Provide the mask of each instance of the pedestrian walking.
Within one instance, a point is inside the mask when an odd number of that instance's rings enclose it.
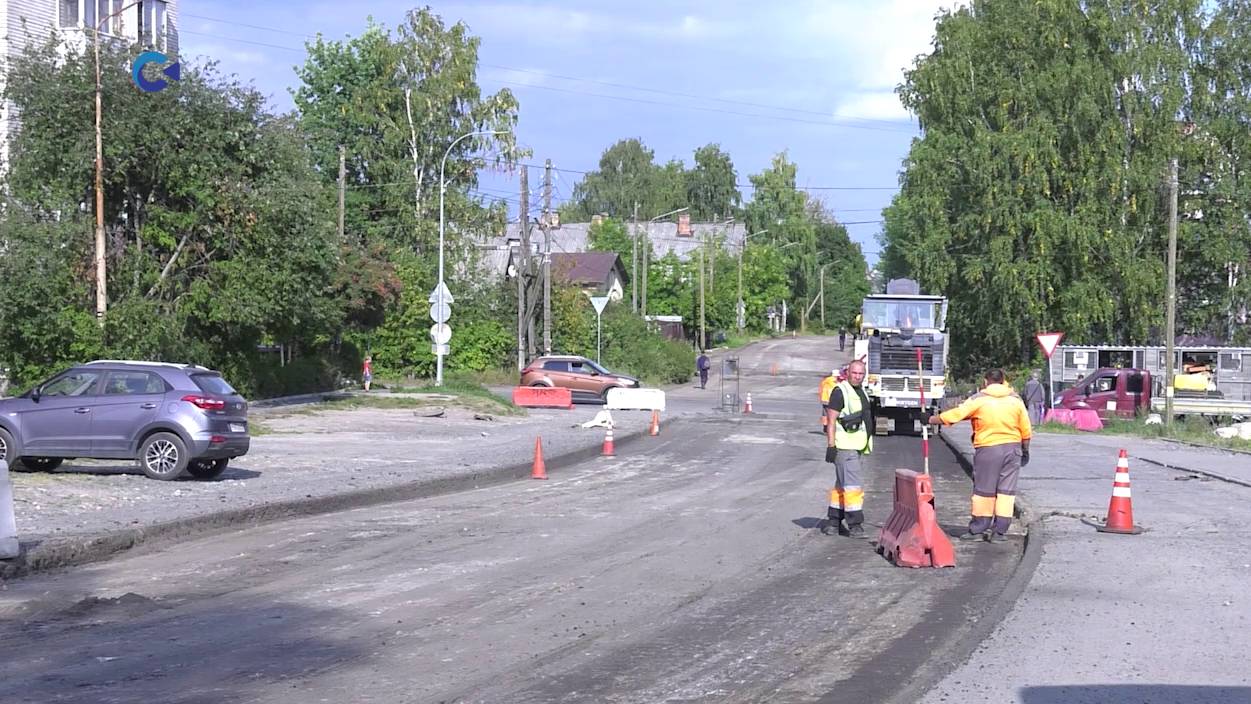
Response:
[[[1038,425],[1042,423],[1046,401],[1044,388],[1040,380],[1040,372],[1036,370],[1031,372],[1031,377],[1025,387],[1024,400],[1028,412],[1031,425]]]
[[[705,351],[701,349],[700,354],[696,361],[697,370],[699,374],[700,382],[700,388],[705,389],[709,374],[709,370],[711,366],[711,362]]]
[[[372,355],[366,355],[363,362],[362,371],[363,387],[366,392],[370,391],[372,376]]]
[[[863,504],[864,494],[861,476],[861,456],[871,453],[873,420],[868,399],[863,388],[866,371],[865,364],[857,359],[847,367],[847,379],[838,382],[831,393],[826,408],[826,424],[827,446],[825,461],[835,465],[835,484],[829,495],[827,518],[821,529],[825,535],[843,535],[859,538],[865,537]]]
[[[974,485],[971,503],[971,519],[967,533],[959,536],[962,541],[984,539],[994,542],[1002,542],[1011,524],[1020,469],[1028,464],[1030,457],[1029,448],[1032,430],[1024,403],[1006,383],[1003,370],[995,368],[984,373],[985,387],[955,408],[929,418],[930,425],[950,425],[970,418],[973,428],[974,459],[973,464]]]
[[[840,328],[838,339],[839,339],[840,351],[845,351],[846,335],[846,329]]]

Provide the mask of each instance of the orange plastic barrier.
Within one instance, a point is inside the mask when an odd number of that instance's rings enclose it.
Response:
[[[552,408],[573,409],[571,390],[566,388],[544,387],[524,387],[520,386],[513,389],[512,401],[515,406],[538,408]]]
[[[955,567],[955,555],[951,542],[937,522],[932,502],[934,498],[930,476],[905,469],[895,469],[894,510],[879,534],[877,550],[897,565],[905,567]]]

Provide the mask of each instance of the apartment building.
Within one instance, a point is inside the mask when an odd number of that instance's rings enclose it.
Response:
[[[65,41],[86,47],[94,29],[99,26],[102,39],[140,45],[174,56],[178,51],[178,0],[0,0],[0,60],[7,64],[8,60],[19,55],[31,43],[46,41],[53,31],[59,31]],[[11,105],[0,105],[0,169],[9,162],[9,138],[16,126]],[[0,67],[0,90],[4,84],[4,72]]]

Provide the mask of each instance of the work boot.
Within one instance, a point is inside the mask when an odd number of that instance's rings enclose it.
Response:
[[[989,532],[987,540],[992,543],[1003,543],[1008,542],[1008,538],[1005,534],[996,532]]]
[[[985,533],[979,533],[967,532],[958,536],[958,539],[965,542],[969,542],[981,540],[985,540]]]
[[[843,534],[844,530],[841,525],[841,521],[837,521],[832,519],[826,519],[821,527],[821,531],[824,535],[831,536],[839,535]]]
[[[862,539],[867,537],[865,531],[861,525],[853,525],[848,528],[847,535],[853,538]]]

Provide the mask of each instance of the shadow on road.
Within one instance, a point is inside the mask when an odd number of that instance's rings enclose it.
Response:
[[[101,465],[70,465],[66,464],[54,470],[41,473],[53,475],[73,475],[114,476],[125,475],[144,476],[142,471],[135,464]],[[262,476],[261,472],[244,468],[230,466],[219,476],[210,480],[196,480],[188,474],[184,474],[178,481],[201,481],[206,482],[255,479]]]
[[[1080,703],[1103,704],[1241,704],[1251,701],[1251,687],[1190,685],[1151,685],[1109,684],[1105,685],[1065,685],[1030,687],[1022,688],[1020,692],[1021,700],[1024,704],[1076,704]]]
[[[803,517],[792,520],[793,524],[803,529],[808,530],[819,528],[824,519],[816,517]]]

